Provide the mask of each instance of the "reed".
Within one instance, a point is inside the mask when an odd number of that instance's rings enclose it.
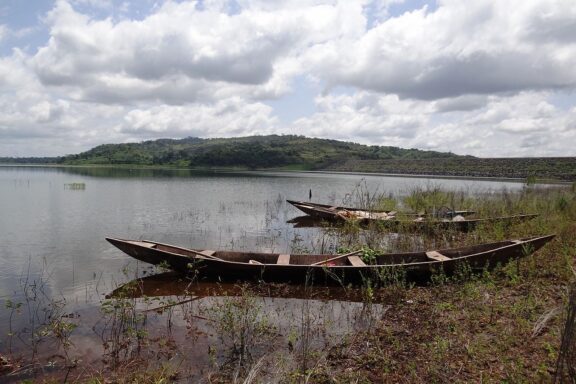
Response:
[[[68,183],[64,184],[64,188],[66,189],[73,190],[85,190],[86,188],[86,184],[82,182],[76,182],[72,183]]]
[[[49,294],[52,273],[44,262],[42,269],[37,275],[33,275],[31,271],[32,266],[29,264],[26,274],[20,277],[20,292],[16,293],[14,298],[5,300],[5,308],[10,311],[8,325],[6,356],[0,352],[0,359],[4,364],[4,358],[9,363],[5,369],[0,370],[0,379],[3,374],[17,378],[25,379],[43,374],[45,357],[49,352],[51,357],[51,368],[67,372],[76,365],[77,358],[73,356],[71,350],[73,346],[71,339],[72,334],[77,326],[77,316],[72,312],[68,312],[67,301],[63,298],[54,298]]]
[[[139,288],[134,284],[125,287],[125,292],[118,295],[112,298],[102,301],[100,309],[103,316],[98,325],[95,329],[99,329],[99,333],[104,347],[104,356],[108,364],[114,370],[127,361],[137,356],[140,352],[147,336],[146,322],[147,318],[147,313],[136,310],[136,300],[132,298],[131,291]]]
[[[576,284],[573,284],[570,288],[568,300],[565,311],[565,317],[561,340],[556,366],[556,371],[554,377],[554,383],[574,383],[576,380]]]
[[[262,312],[257,299],[247,286],[242,286],[242,290],[239,296],[223,299],[207,309],[207,314],[225,349],[223,352],[225,361],[221,366],[228,369],[225,373],[231,377],[242,377],[249,376],[252,364],[260,358],[254,355],[263,347],[265,352],[269,352],[266,348],[274,338],[276,328],[270,323],[266,313]],[[214,345],[211,350],[218,351]],[[235,369],[230,370],[231,366]]]

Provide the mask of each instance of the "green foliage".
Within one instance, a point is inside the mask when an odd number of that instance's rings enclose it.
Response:
[[[471,207],[474,201],[463,192],[451,191],[444,190],[437,186],[429,185],[426,187],[417,187],[412,190],[411,191],[408,196],[404,197],[402,201],[406,207],[415,212],[428,213],[437,214],[444,210],[449,211],[459,209],[466,209]]]
[[[394,211],[398,209],[397,205],[397,201],[392,194],[387,195],[389,196],[381,196],[378,200],[376,205],[376,209],[378,209],[388,211]]]
[[[411,191],[410,195],[406,196],[403,201],[405,205],[415,212],[424,212],[431,207],[437,209],[448,204],[448,196],[449,192],[444,191],[437,187],[430,188],[416,188]]]
[[[528,177],[527,175],[525,182],[526,186],[530,187],[531,186],[535,185],[537,183],[537,179],[535,175],[529,175]]]
[[[556,200],[556,205],[555,203],[556,210],[561,212],[567,210],[569,206],[569,203],[565,196],[559,196]]]
[[[370,265],[372,264],[376,264],[376,257],[378,254],[376,251],[368,247],[363,247],[361,252],[360,255],[361,260],[366,264]]]
[[[407,279],[407,273],[406,269],[401,266],[393,266],[391,267],[386,267],[378,268],[377,273],[377,280],[380,285],[385,286],[389,286],[401,289],[403,290],[411,285]]]
[[[8,309],[12,310],[19,311],[22,306],[22,303],[20,302],[16,303],[9,299],[8,298],[5,302],[5,307]]]
[[[442,265],[441,264],[438,270],[434,271],[430,277],[431,284],[434,286],[442,286],[449,283],[450,281],[450,277],[446,274]]]

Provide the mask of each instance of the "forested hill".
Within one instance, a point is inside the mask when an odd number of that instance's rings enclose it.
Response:
[[[0,158],[0,164],[94,165],[112,165],[193,168],[225,168],[258,169],[272,168],[291,170],[318,170],[396,174],[410,174],[467,177],[504,177],[526,179],[530,177],[549,180],[576,181],[576,157],[552,158],[478,158],[470,156],[459,156],[448,153],[384,146],[370,146],[334,140],[308,138],[294,135],[271,135],[233,138],[203,139],[199,138],[163,139],[127,144],[105,144],[76,155],[48,158]]]
[[[145,165],[170,165],[184,167],[227,167],[272,168],[284,167],[298,169],[321,169],[351,160],[420,159],[457,157],[454,154],[384,146],[369,146],[335,140],[317,139],[291,135],[271,135],[236,138],[205,139],[197,138],[189,138],[177,140],[165,139],[129,144],[113,144],[101,145],[86,152],[54,159],[59,164],[81,165],[88,164],[115,165],[122,164]]]

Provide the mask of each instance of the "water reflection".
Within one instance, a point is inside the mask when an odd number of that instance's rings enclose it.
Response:
[[[302,215],[304,216],[299,216],[286,221],[287,224],[292,224],[294,228],[315,228],[330,227],[335,226],[342,225],[342,222],[329,221],[323,220],[312,216],[306,215]]]
[[[125,307],[127,301],[139,312],[148,314],[147,320],[156,325],[149,333],[156,335],[164,333],[164,338],[178,340],[188,339],[190,343],[178,343],[180,353],[187,357],[184,364],[196,373],[210,370],[210,350],[214,353],[212,357],[221,369],[227,365],[237,366],[239,357],[233,339],[245,331],[247,337],[258,335],[253,344],[248,343],[249,355],[252,362],[271,354],[287,361],[300,359],[304,349],[316,357],[310,359],[320,358],[339,342],[342,336],[369,328],[377,320],[385,316],[389,306],[376,300],[364,290],[359,288],[294,286],[282,284],[268,284],[246,283],[239,284],[191,281],[173,272],[167,272],[133,280],[113,290],[107,297],[117,307]],[[266,328],[265,332],[260,328],[263,324]]]
[[[56,167],[40,166],[10,166],[0,165],[2,172],[18,173],[29,172],[51,174],[56,174],[75,175],[84,177],[103,178],[181,178],[204,177],[223,177],[227,176],[234,177],[242,176],[259,177],[284,177],[288,176],[282,173],[246,171],[219,170],[203,169],[182,169],[148,168],[115,167],[73,166],[60,166]]]
[[[361,288],[337,286],[314,286],[267,283],[263,284],[248,282],[240,284],[228,282],[195,281],[175,272],[166,272],[132,280],[117,288],[107,295],[107,298],[138,298],[167,296],[190,297],[214,297],[241,296],[244,292],[248,291],[253,295],[260,297],[295,299],[309,299],[331,301],[354,302],[361,302],[365,299]]]
[[[369,328],[376,320],[384,317],[389,306],[369,299],[361,289],[340,287],[309,287],[278,284],[241,284],[194,282],[172,272],[168,272],[135,279],[112,290],[100,303],[99,307],[82,308],[70,313],[63,312],[53,313],[48,323],[26,322],[26,312],[18,320],[20,329],[12,340],[9,352],[39,363],[6,378],[15,382],[31,378],[42,380],[44,374],[57,381],[63,379],[72,361],[81,360],[81,368],[71,370],[75,377],[88,365],[95,371],[113,370],[145,361],[169,361],[187,374],[186,380],[197,381],[227,366],[238,367],[238,353],[234,344],[238,332],[258,336],[251,344],[246,344],[248,366],[258,360],[272,354],[288,362],[298,362],[303,353],[310,353],[310,362],[319,359],[340,342],[342,336]],[[73,324],[75,331],[63,338],[51,331],[56,325]],[[31,309],[44,307],[46,298],[36,297]],[[34,339],[34,349],[27,343]],[[265,331],[253,324],[266,326]]]

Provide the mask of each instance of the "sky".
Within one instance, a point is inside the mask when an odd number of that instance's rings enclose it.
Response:
[[[278,134],[293,134],[368,144],[432,150],[484,157],[576,156],[576,1],[572,0],[357,0],[205,0],[201,1],[119,0],[0,0],[0,157],[57,156],[80,153],[101,144],[135,142],[165,138],[200,137],[204,138]]]

